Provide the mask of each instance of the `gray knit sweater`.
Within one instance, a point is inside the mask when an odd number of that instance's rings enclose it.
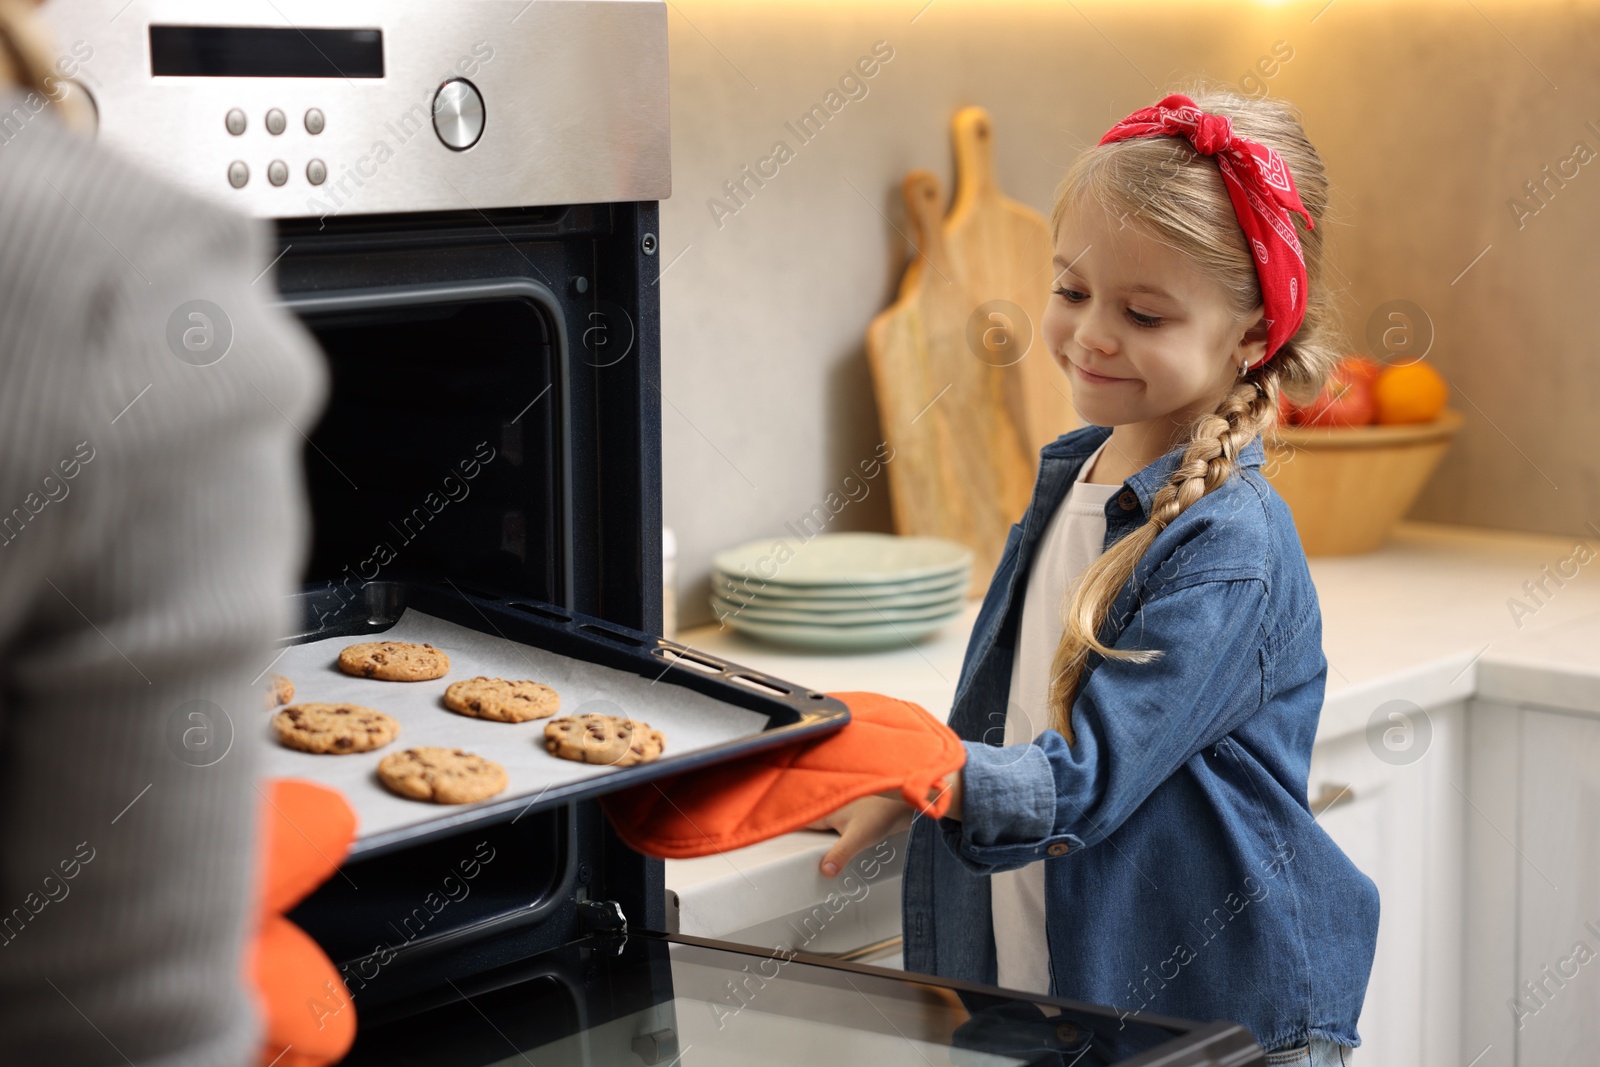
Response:
[[[59,125],[48,107],[0,87],[0,632],[0,1064],[232,1067],[253,1063],[261,1028],[241,967],[252,908],[263,712],[258,683],[288,622],[284,597],[298,577],[308,536],[299,450],[325,399],[327,376],[311,335],[291,315],[272,309],[271,240],[267,226],[198,201]]]

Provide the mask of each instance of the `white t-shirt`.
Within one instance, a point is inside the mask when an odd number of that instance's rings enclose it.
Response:
[[[1076,481],[1051,518],[1030,565],[1010,681],[1004,739],[1006,746],[1026,744],[1049,728],[1048,686],[1053,658],[1064,628],[1061,618],[1070,584],[1103,552],[1106,524],[1104,509],[1108,500],[1122,490],[1122,484],[1100,485],[1084,481],[1104,447],[1104,443],[1085,461]],[[1072,861],[1045,859],[1014,870],[991,875],[991,898],[1000,987],[1049,995],[1049,950],[1046,936],[1045,881],[1046,863]]]

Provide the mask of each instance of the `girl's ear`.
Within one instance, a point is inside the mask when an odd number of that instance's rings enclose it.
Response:
[[[1263,307],[1258,305],[1247,320],[1248,325],[1236,347],[1235,355],[1237,359],[1235,366],[1236,372],[1239,365],[1253,365],[1258,363],[1265,357],[1268,331]]]

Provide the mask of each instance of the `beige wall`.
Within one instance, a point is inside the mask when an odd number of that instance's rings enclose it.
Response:
[[[995,2],[896,0],[845,2],[671,0],[673,195],[662,207],[665,520],[679,535],[680,620],[709,622],[706,575],[716,550],[775,532],[834,493],[880,441],[862,338],[868,321],[892,299],[907,252],[898,183],[909,169],[928,168],[951,183],[947,120],[957,107],[978,103],[992,112],[999,179],[1008,194],[1047,214],[1053,186],[1076,152],[1126,112],[1154,101],[1171,81],[1199,73],[1236,82],[1280,40],[1294,51],[1263,89],[1300,105],[1336,188],[1333,246],[1351,344],[1365,348],[1366,319],[1386,300],[1407,299],[1425,310],[1437,333],[1429,358],[1453,385],[1452,404],[1468,416],[1462,434],[1411,514],[1418,519],[1599,538],[1600,468],[1600,361],[1596,357],[1600,158],[1584,166],[1520,226],[1507,202],[1583,143],[1600,154],[1600,2],[1286,3]],[[784,127],[805,112],[881,40],[894,54],[809,145]],[[716,220],[706,203],[784,139],[795,154],[736,214]],[[883,476],[840,512],[830,530],[891,529]]]

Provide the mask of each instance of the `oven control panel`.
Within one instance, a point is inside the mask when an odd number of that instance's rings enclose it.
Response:
[[[288,218],[666,199],[671,193],[665,0],[239,0],[222,6],[208,0],[132,0],[114,13],[100,0],[49,0],[42,9],[64,58],[71,57],[72,80],[92,101],[97,137],[180,184],[255,216]]]

